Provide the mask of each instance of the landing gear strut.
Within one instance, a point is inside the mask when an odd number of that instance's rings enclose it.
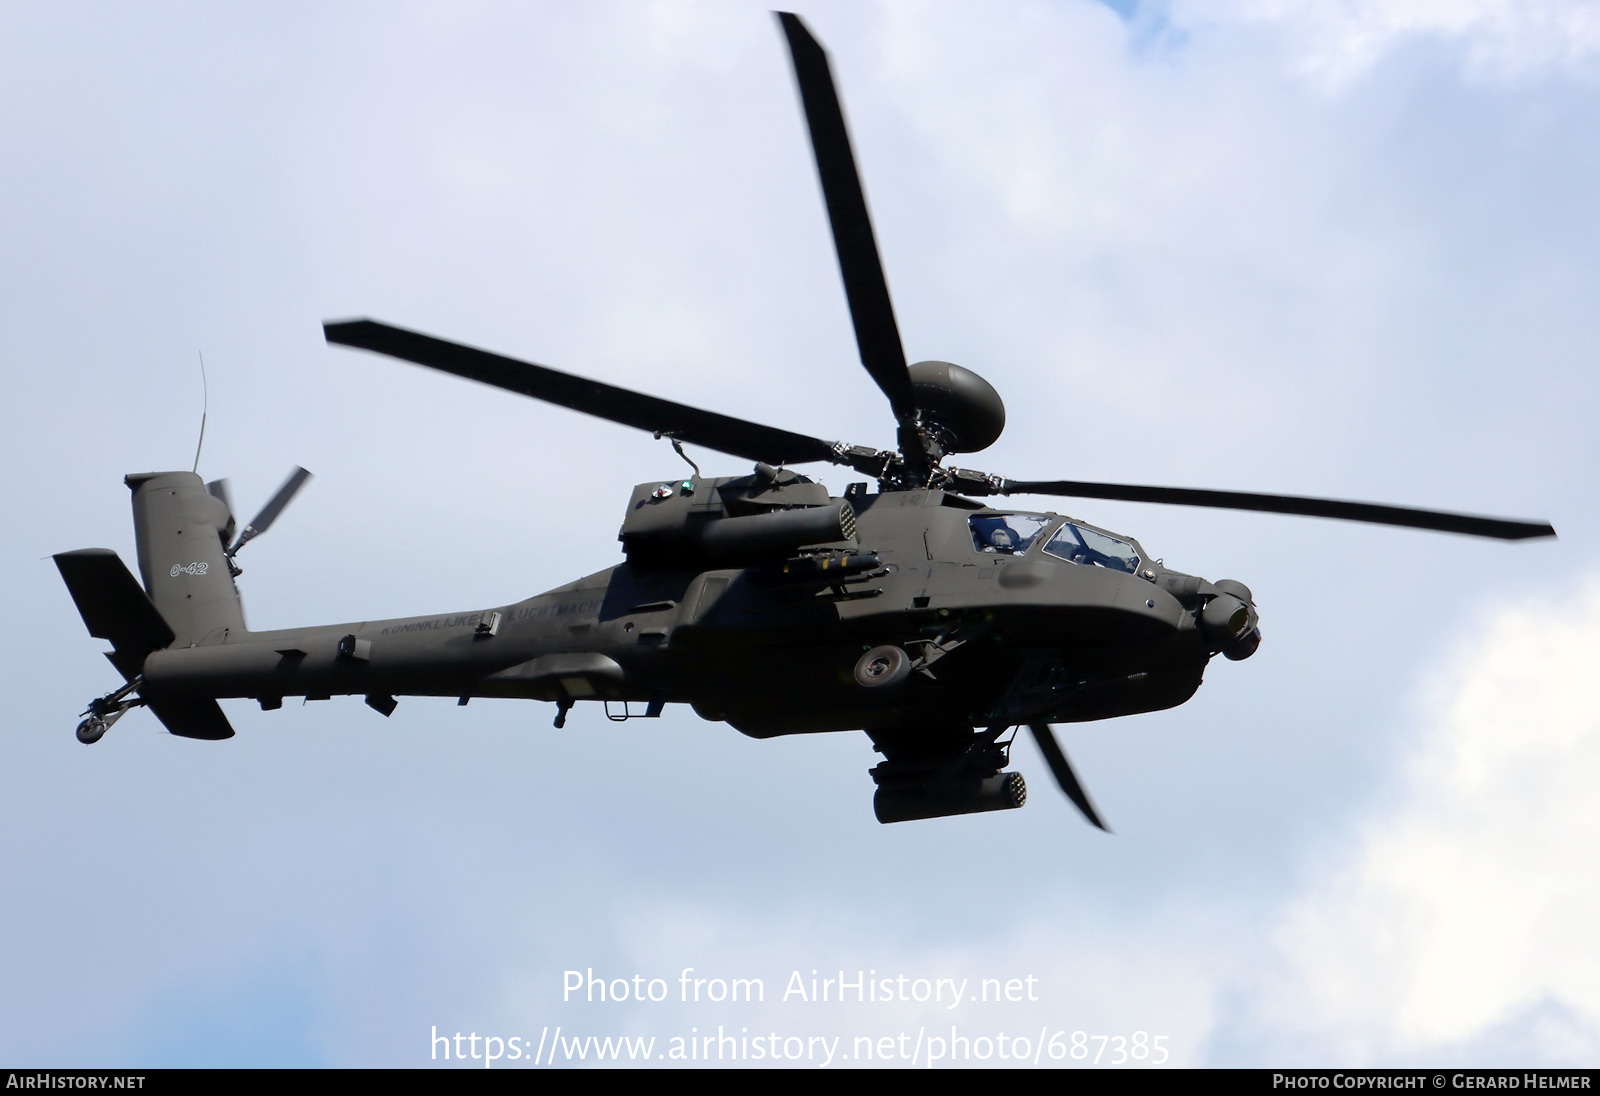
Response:
[[[109,728],[130,708],[144,703],[143,698],[127,699],[142,683],[142,675],[137,675],[120,688],[105,696],[91,701],[83,714],[87,716],[76,727],[76,739],[85,744],[92,744],[100,740]]]

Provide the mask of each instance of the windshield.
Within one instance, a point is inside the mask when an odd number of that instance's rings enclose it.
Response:
[[[1137,572],[1140,559],[1133,546],[1127,542],[1089,528],[1076,525],[1069,520],[1050,539],[1044,549],[1047,553],[1074,563],[1098,566],[1129,573]]]
[[[998,514],[972,515],[969,520],[975,548],[983,552],[1011,554],[1020,554],[1030,546],[1051,520],[1043,515],[1018,513]]]

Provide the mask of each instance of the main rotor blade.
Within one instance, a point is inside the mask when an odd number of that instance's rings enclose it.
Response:
[[[777,465],[833,459],[835,447],[826,441],[681,404],[365,319],[324,324],[326,341],[384,354],[612,421],[740,457]]]
[[[298,465],[295,470],[255,517],[251,520],[228,553],[231,558],[244,544],[267,531],[291,500],[311,477],[311,473]]]
[[[1196,506],[1326,518],[1431,530],[1506,540],[1516,540],[1557,536],[1550,523],[1445,512],[1372,503],[1256,493],[1067,481],[1027,481],[1005,480],[995,494],[1034,494]]]
[[[897,419],[906,426],[916,418],[916,404],[908,370],[845,121],[825,51],[795,14],[779,11],[778,17],[786,37],[805,112],[862,363],[889,400]]]
[[[1045,723],[1030,724],[1029,728],[1059,785],[1068,797],[1085,816],[1090,823],[1106,832],[1111,832],[1098,815],[1072,769],[1049,724]]]

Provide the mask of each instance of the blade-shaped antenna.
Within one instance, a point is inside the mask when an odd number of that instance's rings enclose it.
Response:
[[[208,383],[203,358],[203,351],[198,351],[203,387],[203,404],[202,417],[194,462],[192,471],[197,472],[203,444],[209,405],[209,398]]]
[[[900,424],[907,428],[915,419],[917,409],[907,365],[847,129],[825,51],[795,14],[779,11],[778,18],[786,36],[805,113],[862,363],[887,397]]]
[[[835,446],[830,442],[688,406],[374,321],[364,319],[324,324],[326,341],[384,354],[612,421],[733,455],[777,465],[835,459]]]
[[[1035,494],[1183,505],[1337,519],[1430,530],[1506,540],[1517,540],[1557,536],[1550,523],[1445,512],[1372,503],[1242,492],[1069,481],[1026,481],[1006,480],[991,494]]]
[[[1045,723],[1033,723],[1029,728],[1059,785],[1068,797],[1092,824],[1107,833],[1111,832],[1099,816],[1072,769],[1049,724]]]
[[[274,495],[246,527],[232,547],[226,553],[230,560],[246,543],[267,531],[279,515],[312,474],[302,467],[297,467]]]

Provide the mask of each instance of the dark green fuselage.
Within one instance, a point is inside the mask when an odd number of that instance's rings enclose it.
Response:
[[[825,731],[1089,720],[1172,707],[1194,694],[1211,651],[1184,596],[1184,577],[1144,563],[1137,574],[1058,559],[1042,550],[1055,518],[1023,553],[984,551],[974,543],[970,518],[1001,513],[937,490],[853,496],[859,552],[878,556],[878,566],[836,585],[817,577],[786,577],[780,560],[711,569],[675,561],[627,562],[518,603],[435,615],[211,637],[211,641],[153,651],[144,662],[142,695],[150,699],[251,697],[271,708],[284,697],[372,696],[524,697],[561,702],[604,699],[620,715],[623,704],[689,703],[706,719],[724,720],[753,737]],[[880,693],[860,686],[851,671],[863,651],[886,643],[934,657],[900,686]],[[219,579],[171,571],[160,558],[146,574],[155,585]]]

